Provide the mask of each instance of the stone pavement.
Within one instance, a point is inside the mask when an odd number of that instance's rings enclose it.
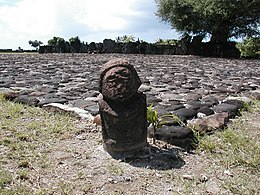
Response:
[[[178,115],[184,123],[185,121],[197,118],[198,114],[204,116],[214,115],[216,113],[228,112],[230,117],[235,117],[237,111],[242,108],[236,100],[223,103],[228,96],[239,97],[260,98],[260,92],[259,88],[260,80],[260,60],[223,59],[221,58],[207,58],[192,56],[156,55],[89,54],[0,54],[0,92],[14,91],[15,101],[37,106],[42,106],[52,103],[57,103],[66,104],[89,111],[93,115],[98,115],[98,107],[97,103],[100,95],[98,85],[101,65],[114,58],[123,58],[128,60],[133,64],[137,71],[142,82],[142,84],[139,90],[145,93],[147,97],[148,105],[152,104],[160,115],[171,113]]]

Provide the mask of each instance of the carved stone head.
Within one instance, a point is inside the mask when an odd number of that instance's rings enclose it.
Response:
[[[103,65],[99,83],[100,91],[104,97],[108,99],[121,102],[130,99],[137,91],[141,84],[140,78],[138,76],[136,71],[133,66],[128,63],[128,61],[121,59],[114,59],[116,60],[111,60],[105,64]]]

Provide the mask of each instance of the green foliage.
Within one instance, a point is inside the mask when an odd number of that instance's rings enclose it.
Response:
[[[160,39],[156,40],[155,44],[160,45],[176,45],[178,41],[179,40],[171,39],[164,39],[158,38]]]
[[[160,127],[159,119],[157,111],[153,109],[153,105],[151,104],[147,109],[147,118],[148,122],[152,124],[153,129],[153,133],[152,134],[154,135],[156,130]],[[153,143],[155,143],[155,139],[153,135]]]
[[[259,142],[256,135],[247,136],[250,130],[252,132],[256,130],[248,128],[248,123],[244,120],[238,118],[234,120],[229,124],[228,128],[223,131],[219,131],[212,135],[201,136],[198,143],[197,152],[204,151],[213,156],[219,158],[221,163],[228,167],[234,167],[239,166],[249,168],[255,171],[259,171],[260,165],[260,148]],[[259,113],[260,101],[257,101],[252,104],[250,109],[252,113]]]
[[[170,24],[174,28],[181,32],[186,32],[192,34],[200,35],[211,34],[211,41],[217,43],[222,42],[226,42],[229,38],[234,37],[242,37],[248,35],[260,35],[259,26],[260,20],[259,13],[260,1],[252,0],[231,0],[227,1],[221,0],[206,0],[208,1],[200,0],[156,0],[157,6],[157,15],[161,20]]]
[[[186,126],[185,125],[178,116],[177,116],[173,114],[167,114],[159,117],[158,113],[157,112],[153,107],[153,104],[151,104],[147,109],[147,121],[151,124],[152,124],[153,129],[153,133],[152,134],[154,135],[157,129],[162,127],[165,124],[166,120],[170,118],[172,120],[178,123],[179,125],[184,126]],[[155,143],[155,139],[153,136],[153,143]]]
[[[121,43],[125,43],[134,42],[135,41],[135,37],[134,37],[131,35],[125,35],[120,37],[119,35],[116,39],[116,42]]]
[[[69,42],[73,49],[73,52],[79,52],[81,47],[81,42],[78,36],[74,37],[71,37],[69,40]]]
[[[36,48],[37,51],[39,47],[39,46],[44,43],[40,42],[42,41],[34,40],[35,41],[29,40],[28,42],[31,46]]]
[[[65,40],[63,38],[59,37],[53,37],[52,39],[48,40],[48,45],[51,46],[63,46],[65,44]]]
[[[238,43],[237,46],[239,49],[241,53],[241,57],[252,58],[259,58],[260,56],[260,37],[249,37],[242,42],[243,43]]]
[[[77,46],[75,45],[80,45],[81,43],[81,42],[78,36],[74,37],[72,37],[69,39],[69,43],[73,46],[73,45]]]
[[[11,183],[13,179],[11,173],[8,171],[0,169],[0,189],[4,188],[5,186]]]

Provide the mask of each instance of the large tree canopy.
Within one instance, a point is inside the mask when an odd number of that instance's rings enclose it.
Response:
[[[181,32],[186,33],[198,35],[202,35],[211,34],[211,41],[215,43],[223,43],[227,42],[229,38],[234,37],[255,36],[259,36],[260,32],[260,0],[156,0],[157,6],[157,16],[163,21],[171,24],[172,27]]]

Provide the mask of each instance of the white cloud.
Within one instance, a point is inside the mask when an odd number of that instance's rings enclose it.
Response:
[[[139,34],[147,37],[142,37],[145,41],[149,34],[155,36],[157,29],[158,39],[165,29],[168,31],[170,27],[159,23],[159,21],[154,14],[156,7],[153,1],[141,0],[55,0],[21,0],[17,1],[13,0],[9,1],[4,0],[0,0],[0,48],[11,48],[16,49],[19,45],[23,48],[30,48],[27,40],[40,40],[45,43],[54,36],[60,36],[67,39],[73,36],[78,36],[85,41],[101,41],[105,38],[113,38],[126,34],[130,34],[135,36]],[[92,40],[86,38],[94,38]]]

